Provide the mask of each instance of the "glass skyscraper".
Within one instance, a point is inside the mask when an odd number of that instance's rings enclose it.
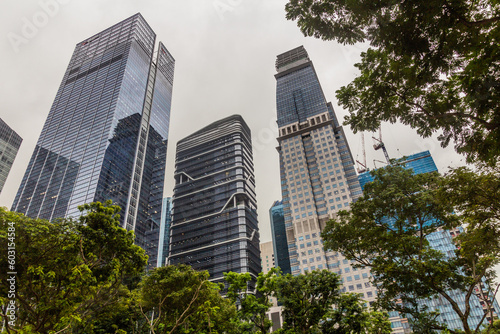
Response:
[[[305,49],[301,46],[277,56],[275,77],[277,81],[276,97],[279,134],[278,141],[284,222],[292,275],[319,269],[327,269],[341,275],[343,291],[360,293],[367,302],[375,301],[375,289],[370,282],[370,273],[368,269],[356,269],[339,253],[325,250],[322,245],[323,241],[320,235],[326,224],[339,210],[348,208],[362,193],[354,166],[353,159],[343,130],[338,121],[331,104],[325,98],[313,65]]]
[[[224,282],[223,272],[250,273],[255,280],[261,269],[253,160],[250,130],[240,115],[234,115],[212,123],[177,143],[175,178],[176,184],[174,189],[172,215],[169,264],[187,264],[198,270],[208,270],[211,281]]]
[[[18,151],[22,141],[22,138],[13,130],[0,118],[0,193],[2,190],[4,185]]]
[[[283,274],[287,274],[291,273],[290,262],[290,258],[288,250],[288,245],[286,237],[286,232],[283,205],[282,201],[275,201],[269,211],[270,215],[271,228],[273,249],[274,253],[275,262],[275,266],[280,268]]]
[[[58,91],[13,204],[12,210],[24,213],[28,216],[49,219],[79,215],[78,206],[84,203],[111,200],[122,208],[121,219],[124,228],[135,231],[137,244],[146,249],[157,240],[160,223],[174,68],[175,61],[163,44],[159,42],[158,51],[154,52],[156,35],[141,15],[137,14],[77,44]],[[155,257],[156,251],[148,255]]]
[[[160,232],[159,239],[158,252],[158,256],[157,267],[166,266],[166,259],[168,258],[170,241],[170,230],[172,215],[172,197],[163,198]]]
[[[441,314],[435,319],[442,323],[446,323],[451,330],[463,329],[462,324],[459,318],[448,301],[443,297],[439,296],[433,298],[419,301],[419,305],[426,306],[431,310],[436,310]],[[486,303],[479,300],[493,299],[493,305],[497,316],[500,309],[498,304],[493,297],[488,298],[485,285],[481,282],[476,289],[470,300],[471,309],[468,323],[473,328],[477,327],[485,313],[486,307]],[[426,237],[431,247],[442,252],[449,257],[454,257],[457,246],[453,238],[464,230],[460,227],[452,230],[441,230],[430,234]],[[423,151],[406,157],[402,166],[407,169],[412,169],[415,174],[434,172],[438,171],[433,159],[429,151]],[[459,290],[447,291],[457,303],[462,310],[465,310],[465,293]],[[360,184],[364,190],[366,184],[373,181],[374,177],[367,171],[359,175]],[[392,323],[393,329],[404,326],[401,322],[396,321]],[[492,318],[486,317],[487,321],[491,322]]]

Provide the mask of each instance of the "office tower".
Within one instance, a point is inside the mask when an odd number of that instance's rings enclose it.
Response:
[[[270,241],[269,242],[261,243],[260,246],[261,261],[262,271],[264,274],[268,273],[271,269],[275,267],[274,254],[273,247],[273,243],[274,242]]]
[[[250,273],[254,279],[261,270],[253,161],[251,138],[250,130],[240,115],[234,115],[213,123],[179,141],[177,145],[175,172],[176,183],[174,188],[169,264],[187,264],[198,270],[208,270],[212,281],[223,282],[223,272]]]
[[[284,220],[290,258],[291,272],[294,275],[317,269],[326,269],[342,275],[343,291],[360,293],[367,302],[375,301],[375,289],[369,281],[370,273],[368,269],[355,269],[340,253],[324,250],[320,234],[326,224],[339,210],[348,208],[351,202],[357,199],[362,193],[354,166],[352,156],[344,132],[337,119],[332,106],[325,98],[313,65],[305,49],[301,46],[277,56],[275,77],[277,81],[276,97],[279,134],[278,141]]]
[[[429,151],[423,151],[409,156],[405,159],[403,167],[407,169],[412,169],[415,174],[419,174],[433,172],[437,172],[438,170],[432,157]],[[368,170],[364,172],[359,174],[358,177],[360,184],[363,190],[367,183],[371,182],[375,179]]]
[[[22,141],[22,138],[13,130],[0,118],[0,193],[2,190],[4,185],[18,151]]]
[[[419,303],[422,307],[427,306],[431,310],[437,310],[441,314],[435,319],[442,323],[446,323],[450,329],[463,329],[461,321],[453,310],[450,303],[442,297],[439,296],[431,299],[420,300]],[[464,230],[460,227],[450,230],[441,230],[428,235],[427,239],[431,247],[442,252],[449,257],[454,257],[456,248],[453,238]],[[414,174],[418,174],[438,171],[433,159],[429,151],[423,151],[409,156],[405,158],[403,167],[407,169],[412,169]],[[478,286],[470,300],[471,308],[469,320],[469,325],[475,329],[488,309],[486,303],[481,303],[479,298],[483,293],[487,295],[484,282]],[[465,310],[465,293],[459,290],[449,291],[449,292],[462,310]],[[359,175],[360,184],[364,190],[366,184],[373,181],[374,177],[367,171]],[[404,325],[396,321],[392,323],[393,331],[398,329]],[[493,297],[494,302],[495,314],[498,315],[499,305]],[[492,319],[488,316],[486,320],[491,323]]]
[[[275,266],[280,268],[283,274],[287,274],[291,273],[289,252],[288,251],[288,245],[286,237],[286,232],[283,207],[282,201],[275,201],[269,211],[270,215],[271,229],[273,244],[274,257],[275,261]]]
[[[135,232],[137,244],[146,249],[151,248],[148,238],[157,239],[156,233],[148,232],[154,230],[159,231],[161,211],[174,67],[174,59],[160,41],[157,54],[154,53],[156,35],[141,15],[137,14],[77,44],[34,151],[14,202],[12,209],[28,216],[49,219],[79,215],[78,206],[84,203],[111,200],[122,208],[121,221],[124,227]]]
[[[157,267],[166,266],[166,259],[168,258],[170,241],[170,232],[172,209],[172,200],[171,196],[163,199],[161,218],[160,232],[158,250],[158,256]]]

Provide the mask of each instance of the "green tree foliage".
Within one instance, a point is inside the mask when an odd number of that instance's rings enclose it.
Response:
[[[286,7],[287,19],[296,20],[304,35],[351,44],[368,41],[372,47],[361,54],[361,63],[355,65],[360,71],[360,75],[351,83],[337,91],[338,102],[351,113],[346,121],[354,131],[375,130],[382,121],[394,122],[399,121],[416,129],[420,135],[427,137],[437,131],[441,131],[439,139],[444,147],[454,140],[456,151],[466,154],[468,161],[484,161],[495,164],[500,154],[500,49],[500,3],[495,0],[477,0],[429,1],[425,0],[395,1],[290,0]]]
[[[361,298],[359,294],[351,293],[345,293],[340,295],[336,302],[333,310],[329,311],[327,318],[321,326],[323,334],[350,334],[358,333],[381,334],[389,334],[392,332],[390,320],[387,313],[374,310],[369,310]]]
[[[258,290],[265,294],[271,293],[277,298],[282,307],[282,313],[284,320],[283,327],[275,333],[290,334],[336,334],[365,333],[388,334],[392,331],[387,313],[378,311],[374,309],[369,310],[358,294],[340,294],[340,279],[338,275],[327,270],[318,270],[294,276],[288,274],[283,276],[278,270],[270,271],[267,275],[260,274],[259,279]]]
[[[282,313],[284,322],[283,327],[284,333],[299,333],[303,334],[318,333],[320,329],[320,322],[324,320],[329,311],[339,296],[340,290],[339,288],[340,280],[338,275],[326,270],[318,270],[295,276],[288,274],[284,276],[279,276],[271,283],[274,287],[276,297],[283,307]]]
[[[141,313],[146,322],[142,327],[154,334],[163,333],[201,333],[205,334],[234,333],[234,321],[236,314],[236,308],[229,300],[222,298],[219,292],[220,286],[209,281],[208,271],[198,272],[186,265],[170,266],[153,269],[143,280],[140,284],[139,299]]]
[[[267,274],[260,273],[257,279],[256,290],[258,291],[257,295],[253,292],[249,292],[249,283],[251,280],[251,275],[248,273],[233,273],[235,272],[224,273],[224,278],[229,283],[227,297],[231,301],[236,305],[238,305],[239,333],[269,333],[272,323],[266,314],[272,305],[270,298],[273,292],[272,287],[270,283],[276,273],[279,271],[273,267]]]
[[[444,177],[436,173],[429,173],[414,175],[412,171],[397,165],[392,165],[385,168],[372,171],[375,181],[365,186],[364,196],[352,204],[350,212],[341,211],[336,219],[329,222],[323,234],[326,247],[343,253],[348,259],[357,261],[358,265],[370,267],[375,283],[379,287],[378,302],[385,309],[392,309],[412,315],[416,326],[432,330],[445,329],[446,325],[435,322],[436,314],[420,307],[416,300],[439,296],[449,302],[452,308],[461,320],[466,333],[473,333],[467,322],[471,311],[470,300],[476,287],[485,279],[492,288],[494,275],[491,267],[498,263],[500,253],[498,229],[488,221],[474,216],[481,210],[472,208],[482,200],[482,193],[470,197],[465,195],[475,181],[488,179],[487,175],[479,176],[464,169],[459,169]],[[474,217],[475,221],[454,240],[460,245],[454,253],[445,254],[430,247],[427,238],[431,233],[439,233],[448,238],[448,230],[456,228],[462,224],[471,222]],[[465,310],[460,308],[450,292],[457,289],[465,294]],[[462,190],[455,193],[456,182],[465,181]],[[475,182],[477,187],[488,187],[492,184]],[[402,304],[394,303],[400,297]],[[487,200],[481,205],[489,205]],[[469,211],[465,210],[468,204]]]
[[[481,332],[483,334],[500,334],[500,320],[495,320],[493,323]]]
[[[38,219],[32,219],[20,214],[0,208],[0,247],[7,250],[9,226],[15,226],[16,271],[16,298],[18,310],[15,330],[7,325],[5,329],[7,333],[18,331],[27,333],[92,333],[93,319],[102,312],[110,309],[119,302],[121,295],[127,294],[128,289],[124,282],[137,280],[146,264],[147,257],[141,248],[133,244],[134,234],[119,227],[119,208],[108,202],[86,204],[80,208],[82,215],[79,220],[63,219],[54,222]],[[1,314],[5,317],[7,286],[2,284],[0,288],[1,300]],[[7,259],[0,256],[1,268],[7,268]],[[1,280],[5,283],[7,271],[1,270]]]

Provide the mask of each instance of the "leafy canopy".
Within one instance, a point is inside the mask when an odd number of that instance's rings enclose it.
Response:
[[[155,268],[141,281],[138,296],[140,307],[140,311],[146,321],[143,325],[144,332],[159,333],[234,333],[236,309],[231,301],[222,297],[219,292],[220,286],[207,280],[209,276],[207,271],[198,272],[188,265],[171,265],[163,267]]]
[[[7,244],[11,242],[8,232],[15,227],[16,270],[16,299],[19,309],[15,329],[30,333],[71,332],[76,333],[92,333],[93,319],[103,312],[118,304],[121,297],[128,294],[128,284],[137,281],[146,264],[147,257],[139,246],[134,245],[134,235],[119,226],[119,207],[113,206],[111,202],[101,203],[97,202],[81,206],[82,215],[78,221],[71,219],[62,219],[52,222],[41,219],[33,219],[0,207],[0,247],[7,250]],[[1,296],[1,314],[5,316],[7,299],[3,298],[7,293],[7,286],[1,284],[0,288]],[[1,268],[7,268],[7,258],[0,257]],[[5,281],[7,273],[2,271],[0,278]],[[7,326],[6,331],[13,330]]]
[[[500,154],[500,50],[500,3],[495,0],[463,0],[441,1],[415,0],[410,1],[330,0],[290,0],[286,7],[287,19],[296,21],[304,35],[349,44],[368,41],[372,47],[361,54],[361,63],[355,65],[360,71],[360,75],[349,84],[337,91],[338,103],[350,112],[345,122],[355,131],[376,130],[382,121],[394,122],[399,121],[416,129],[419,134],[426,137],[440,130],[440,143],[446,147],[452,139],[457,151],[466,154],[468,161],[482,161],[495,164]]]
[[[421,328],[444,330],[447,324],[435,322],[436,314],[425,309],[418,303],[419,299],[427,299],[438,296],[447,301],[462,323],[465,332],[471,333],[468,323],[476,286],[485,281],[488,288],[492,289],[494,276],[493,268],[500,260],[499,230],[495,219],[484,219],[483,211],[491,212],[489,202],[484,202],[482,193],[473,193],[468,187],[474,184],[480,188],[492,186],[484,182],[492,175],[479,175],[461,168],[444,177],[436,173],[415,174],[399,165],[392,165],[371,172],[376,181],[365,185],[364,196],[351,205],[351,211],[341,211],[336,219],[329,222],[322,235],[325,241],[325,247],[343,253],[347,259],[356,261],[359,266],[369,267],[379,289],[378,302],[383,309],[395,310],[412,315],[414,326]],[[444,238],[461,246],[445,253],[432,248],[429,237]],[[459,290],[465,298],[465,309],[460,308],[452,290]],[[491,299],[483,298],[485,304],[491,306]],[[465,231],[461,226],[465,223],[470,223]],[[454,240],[449,231],[459,235]],[[492,315],[487,311],[483,319]],[[403,303],[395,303],[399,298]],[[456,182],[463,182],[459,187]]]
[[[228,284],[228,289],[226,297],[238,307],[237,315],[239,320],[238,328],[240,333],[251,333],[255,332],[262,333],[269,333],[272,323],[266,314],[272,305],[270,298],[273,292],[271,282],[274,278],[275,274],[279,272],[277,269],[273,268],[266,274],[260,273],[258,277],[256,286],[257,294],[253,291],[250,291],[250,286],[252,279],[250,273],[236,273],[234,272],[224,273],[224,277]]]

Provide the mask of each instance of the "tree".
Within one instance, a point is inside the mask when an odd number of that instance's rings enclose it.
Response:
[[[269,283],[272,278],[280,270],[273,268],[266,274],[260,273],[257,279],[256,291],[249,292],[249,283],[251,279],[250,273],[236,273],[234,272],[224,273],[224,277],[228,284],[227,298],[238,306],[239,333],[253,333],[257,331],[259,333],[268,333],[273,324],[268,318],[266,313],[272,305],[270,298],[273,292]]]
[[[219,292],[220,286],[207,280],[209,276],[207,271],[199,272],[186,265],[170,266],[156,268],[147,275],[140,284],[139,297],[140,311],[146,321],[143,325],[153,333],[233,333],[236,310],[233,304],[229,300],[222,298]]]
[[[445,330],[447,325],[435,321],[436,314],[422,307],[418,300],[439,296],[447,301],[460,319],[466,333],[472,333],[475,329],[469,328],[468,321],[471,310],[471,299],[480,284],[490,288],[494,286],[493,280],[494,274],[492,267],[500,261],[499,230],[495,228],[487,221],[469,225],[464,231],[460,225],[467,222],[461,214],[455,214],[460,208],[458,199],[449,195],[454,183],[463,176],[462,169],[443,177],[436,173],[429,173],[414,175],[412,171],[395,164],[371,172],[376,181],[365,185],[364,196],[351,205],[351,211],[341,211],[336,218],[328,223],[322,235],[325,241],[325,247],[343,253],[347,259],[356,261],[358,265],[370,267],[375,283],[379,287],[378,302],[383,309],[394,310],[410,315],[416,327],[434,330]],[[448,237],[451,229],[457,232],[463,231],[453,240],[459,245],[454,252],[444,253],[431,247],[428,238],[432,234],[440,233]],[[465,309],[461,309],[457,300],[454,300],[452,290],[460,290],[465,297]],[[486,293],[483,297],[489,306],[487,298],[493,299],[493,293]],[[457,331],[447,328],[452,334]],[[401,299],[402,303],[396,303],[396,299]]]
[[[283,328],[276,333],[291,334],[314,334],[319,333],[330,334],[363,333],[390,334],[391,328],[387,313],[378,311],[374,309],[369,310],[358,294],[340,294],[340,279],[338,275],[327,270],[317,270],[294,276],[290,274],[282,276],[278,268],[265,275],[259,275],[260,283],[257,290],[265,294],[272,292],[282,306],[282,313],[284,320]]]
[[[52,222],[41,219],[32,219],[20,214],[0,208],[0,244],[3,249],[7,249],[7,243],[15,243],[15,270],[16,292],[15,299],[19,308],[14,328],[7,325],[5,330],[9,333],[21,330],[30,333],[47,333],[51,332],[66,333],[88,333],[92,331],[92,319],[101,312],[117,304],[121,294],[125,293],[129,288],[123,283],[137,281],[146,264],[147,257],[139,246],[134,245],[134,234],[119,227],[119,207],[111,205],[111,201],[104,204],[98,203],[87,204],[79,208],[83,213],[78,221],[71,219],[62,219]],[[2,317],[6,316],[7,299],[2,297]],[[7,296],[7,286],[1,284],[1,296]],[[7,268],[7,259],[1,256],[0,261],[3,268]],[[1,278],[4,283],[7,273],[2,270]],[[14,233],[14,242],[8,233]]]
[[[500,53],[498,42],[500,38],[500,4],[493,0],[472,1],[468,0],[438,1],[415,0],[411,1],[394,1],[290,0],[286,7],[287,19],[296,20],[304,35],[349,44],[368,41],[372,47],[361,54],[361,63],[355,65],[360,71],[360,75],[351,83],[337,91],[338,103],[349,111],[346,121],[354,131],[375,130],[382,121],[394,122],[399,121],[416,129],[421,136],[428,137],[437,131],[441,131],[439,138],[443,147],[454,139],[456,151],[466,154],[468,161],[482,161],[495,164],[500,154]]]
[[[342,293],[334,305],[334,309],[329,312],[326,320],[321,326],[323,334],[344,334],[359,333],[382,334],[389,334],[392,332],[390,320],[387,313],[374,310],[369,310],[361,299],[359,294],[351,293]]]
[[[482,331],[483,334],[500,334],[500,320],[495,320],[490,326]]]
[[[340,280],[338,275],[327,270],[318,270],[295,276],[290,274],[277,276],[273,281],[269,282],[273,289],[278,300],[283,306],[282,314],[284,319],[283,330],[284,333],[299,333],[303,334],[316,333],[320,332],[320,322],[325,319],[332,306],[336,301],[340,292],[339,286]]]

